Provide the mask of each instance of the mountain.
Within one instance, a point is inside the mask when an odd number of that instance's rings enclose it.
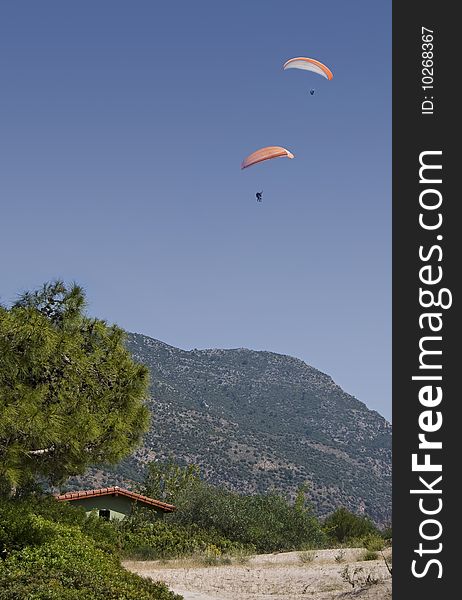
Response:
[[[69,482],[75,487],[84,483],[113,484],[142,479],[143,466],[147,461],[174,456],[179,462],[198,463],[206,480],[242,492],[277,490],[292,496],[299,484],[309,481],[311,500],[318,515],[323,516],[342,504],[354,512],[365,513],[381,524],[391,521],[391,426],[384,418],[344,391],[327,375],[293,357],[267,352],[244,349],[183,351],[141,334],[128,334],[127,345],[136,360],[148,366],[151,374],[151,397],[149,403],[152,414],[151,428],[145,438],[143,447],[113,470],[103,472],[95,470],[88,476]]]

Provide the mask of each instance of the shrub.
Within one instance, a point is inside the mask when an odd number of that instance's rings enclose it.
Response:
[[[386,526],[380,533],[384,540],[388,541],[389,543],[392,539],[392,527],[390,526]]]
[[[305,551],[299,553],[299,559],[302,564],[310,563],[314,561],[316,555],[314,551]]]
[[[53,524],[73,525],[92,538],[97,547],[111,553],[119,554],[121,547],[121,537],[116,527],[94,515],[87,517],[84,508],[56,501],[52,496],[34,496],[18,500],[0,500],[0,546],[6,547],[10,550],[42,544],[54,537],[56,532]],[[45,521],[37,521],[37,517],[42,517]],[[49,523],[46,527],[43,522]]]
[[[144,560],[166,559],[197,555],[208,556],[213,551],[216,556],[228,554],[235,555],[254,551],[254,547],[229,540],[214,530],[205,530],[194,524],[190,525],[184,525],[163,521],[141,522],[138,517],[135,521],[129,519],[119,525],[122,543],[122,553],[125,558]]]
[[[377,552],[368,550],[365,550],[365,551],[361,557],[360,560],[365,561],[377,560],[379,557]]]
[[[368,573],[367,576],[362,567],[351,568],[347,565],[344,569],[341,574],[342,579],[347,583],[348,583],[354,588],[357,586],[359,589],[359,595],[363,589],[378,584],[381,580],[377,577],[375,577],[373,573]]]
[[[12,551],[21,549],[25,546],[38,546],[50,541],[54,538],[56,534],[55,529],[52,523],[47,521],[41,517],[29,512],[24,512],[18,511],[16,507],[3,503],[0,507],[0,547],[3,552],[8,553]]]
[[[380,535],[371,533],[363,538],[363,546],[370,552],[378,552],[383,550],[385,546],[385,541]]]
[[[96,548],[93,542],[76,527],[64,525],[55,525],[55,536],[53,540],[35,547],[29,546],[11,553],[0,565],[0,600],[13,600],[19,598],[29,598],[33,600],[83,600],[87,598],[94,600],[155,600],[173,600],[181,597],[172,594],[164,585],[152,583],[124,570],[115,558]]]
[[[0,529],[2,549],[6,551],[0,565],[0,600],[16,600],[20,598],[31,600],[126,600],[180,600],[180,596],[174,594],[163,584],[140,578],[122,568],[115,553],[111,554],[99,547],[101,543],[84,532],[79,525],[54,522],[34,512],[26,502],[4,502],[0,506]],[[56,510],[63,520],[69,520],[77,515],[64,509]],[[43,512],[56,509],[45,501],[42,507]],[[98,532],[97,537],[102,533],[94,523],[88,526]]]
[[[246,545],[253,545],[257,551],[268,552],[305,549],[322,546],[326,542],[326,537],[318,521],[307,508],[290,505],[283,497],[276,494],[258,494],[245,496],[200,482],[195,487],[192,492],[178,497],[177,504],[178,510],[168,517],[168,521],[188,525],[194,524],[205,530],[211,530],[228,539]]]
[[[373,523],[368,517],[356,515],[344,508],[339,508],[324,520],[324,529],[332,541],[342,543],[348,542],[356,538],[362,538],[370,534],[378,534],[378,530]]]

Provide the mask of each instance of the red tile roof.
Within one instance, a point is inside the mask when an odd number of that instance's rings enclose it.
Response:
[[[54,496],[59,501],[69,501],[87,498],[110,495],[117,495],[124,496],[142,503],[159,508],[165,512],[171,512],[175,510],[175,506],[161,501],[150,498],[141,494],[124,489],[117,486],[110,487],[91,490],[85,490],[73,492],[69,492]]]

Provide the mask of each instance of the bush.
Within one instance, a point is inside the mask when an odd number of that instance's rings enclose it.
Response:
[[[379,557],[378,553],[374,551],[366,550],[361,557],[360,560],[365,561],[377,560]]]
[[[385,541],[380,535],[376,534],[369,534],[363,538],[363,546],[370,552],[378,552],[383,550],[385,546]]]
[[[91,540],[76,527],[55,524],[55,538],[50,542],[34,547],[28,547],[11,553],[0,565],[0,600],[14,600],[18,598],[27,598],[31,600],[82,600],[90,598],[96,600],[172,600],[181,598],[173,594],[162,584],[156,584],[125,571],[115,559],[95,547]]]
[[[166,559],[197,555],[209,557],[213,552],[213,556],[235,555],[254,551],[254,547],[229,540],[213,530],[204,530],[195,525],[184,525],[162,521],[147,522],[143,523],[127,521],[120,524],[122,543],[122,553],[125,558],[143,560]]]
[[[313,562],[316,556],[315,552],[313,551],[305,551],[299,553],[299,559],[302,564],[305,564]]]
[[[346,543],[359,538],[363,538],[368,535],[373,534],[378,535],[378,531],[374,524],[368,517],[356,515],[344,508],[339,508],[324,520],[324,530],[333,542]]]
[[[5,556],[12,551],[21,549],[26,546],[38,546],[50,541],[55,537],[56,533],[53,524],[45,520],[41,517],[29,512],[23,512],[13,505],[8,506],[4,502],[0,507],[0,549]]]
[[[383,539],[387,541],[388,544],[392,539],[392,527],[390,526],[386,526],[380,533]]]
[[[174,522],[185,525],[195,525],[203,530],[214,531],[220,536],[244,545],[251,545],[259,552],[269,552],[289,550],[300,550],[323,546],[327,539],[317,519],[311,514],[310,510],[300,505],[293,506],[278,494],[260,494],[244,496],[200,482],[188,494],[180,495],[177,500],[177,511],[167,518],[167,522]]]
[[[50,496],[34,496],[18,500],[0,500],[0,547],[6,547],[11,550],[42,544],[54,537],[55,531],[53,524],[73,525],[92,538],[97,547],[111,553],[119,554],[121,547],[121,537],[119,531],[109,523],[94,515],[87,517],[84,508],[59,502]],[[42,520],[37,528],[37,517],[43,517],[50,525],[45,527]]]
[[[47,500],[42,503],[36,499],[29,502],[3,501],[0,505],[0,534],[4,560],[0,561],[0,600],[16,600],[20,598],[34,600],[181,600],[180,596],[173,594],[164,584],[155,583],[128,572],[121,567],[115,552],[109,553],[100,546],[110,546],[110,535],[119,535],[116,529],[107,537],[112,525],[107,523],[100,528],[101,522],[81,522],[95,535],[95,539],[78,524],[55,522],[37,513],[55,512],[55,517],[64,521],[80,520],[81,516],[68,507],[58,508]],[[31,509],[34,503],[36,512]]]

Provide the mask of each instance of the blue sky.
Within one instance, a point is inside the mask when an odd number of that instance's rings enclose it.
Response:
[[[0,100],[1,302],[10,303],[17,293],[57,277],[81,283],[87,290],[90,313],[182,348],[246,347],[294,355],[332,376],[341,387],[390,419],[391,415],[391,3],[358,0],[321,2],[257,0],[225,2],[71,1],[2,1],[0,8]],[[265,145],[283,145],[295,153],[295,160],[277,159],[240,171],[244,156]],[[309,72],[281,70],[284,62],[293,56],[311,56],[326,63],[335,73],[331,82]],[[263,203],[255,203],[254,192],[263,189]]]

